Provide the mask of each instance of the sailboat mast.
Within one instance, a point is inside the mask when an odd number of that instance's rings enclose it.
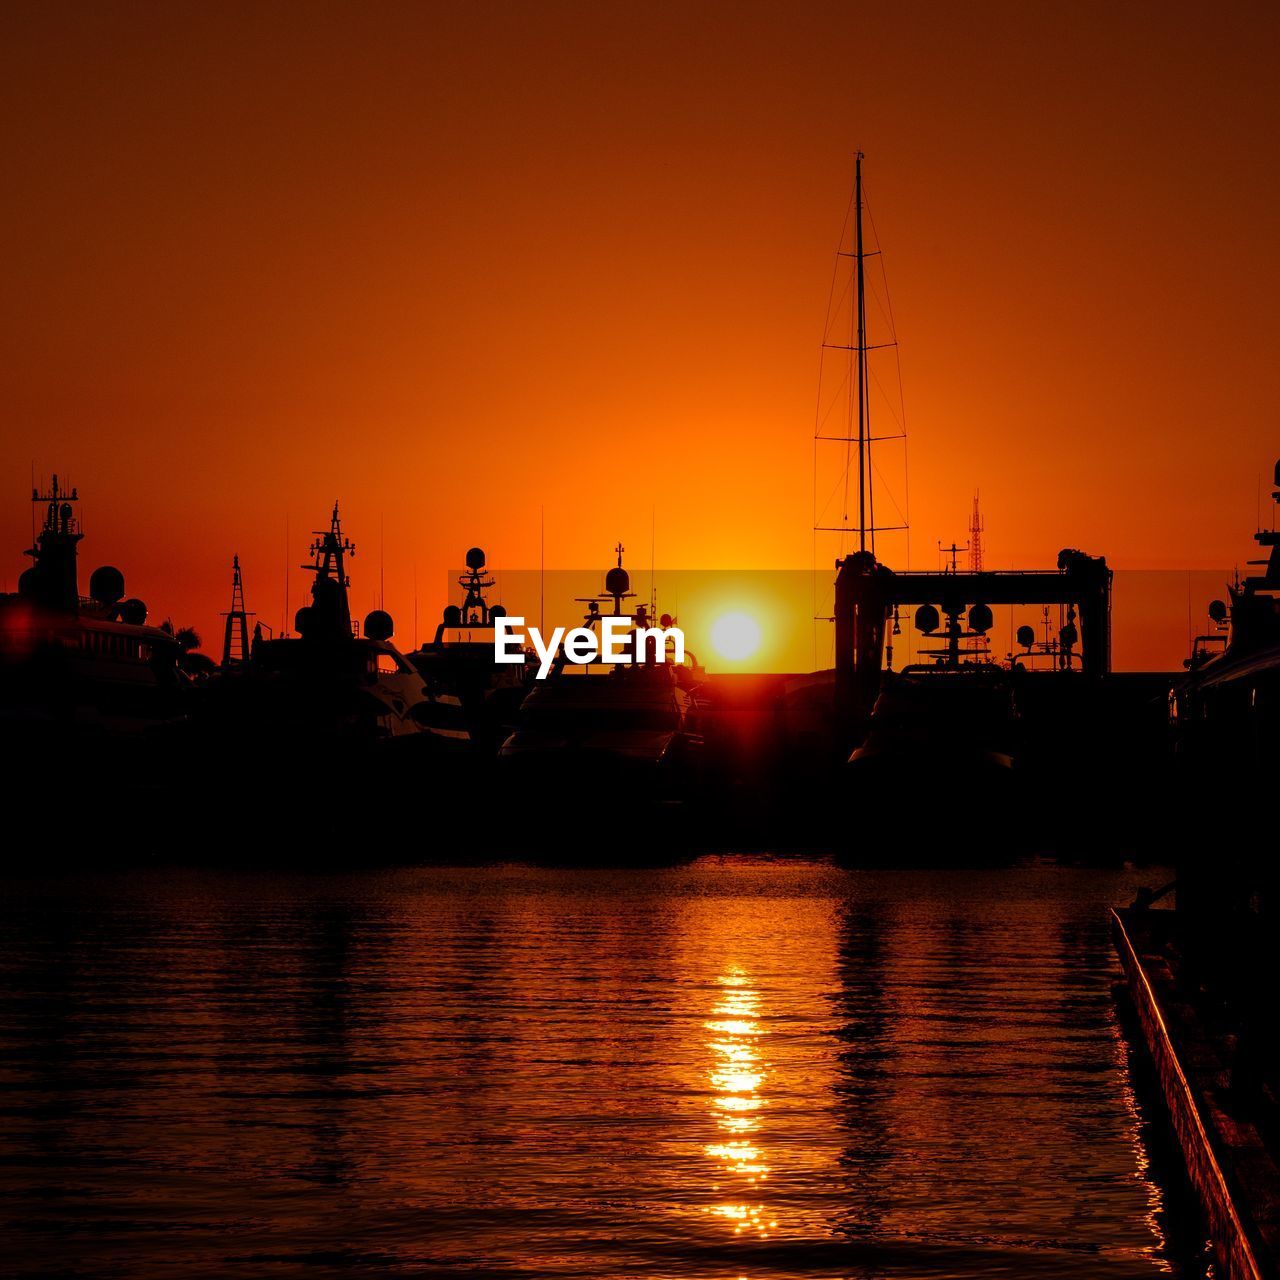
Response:
[[[855,232],[857,336],[856,345],[858,416],[857,440],[858,446],[859,514],[859,550],[865,552],[867,548],[868,521],[867,516],[867,453],[868,449],[866,413],[866,341],[864,255],[862,213],[863,206],[861,170],[863,155],[859,150],[855,162]]]

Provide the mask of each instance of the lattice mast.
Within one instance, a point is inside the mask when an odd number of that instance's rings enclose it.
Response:
[[[242,575],[237,553],[233,557],[233,577],[230,609],[222,615],[225,620],[222,666],[227,667],[241,664],[248,660],[250,652],[248,621],[252,614],[246,611]]]
[[[971,572],[977,573],[983,571],[983,551],[982,536],[985,526],[980,511],[979,492],[975,491],[973,502],[971,520],[969,528],[969,568]]]

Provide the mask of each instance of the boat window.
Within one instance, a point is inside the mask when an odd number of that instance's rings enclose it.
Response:
[[[401,671],[401,667],[394,654],[384,652],[380,652],[375,655],[375,670],[380,675],[396,674]]]

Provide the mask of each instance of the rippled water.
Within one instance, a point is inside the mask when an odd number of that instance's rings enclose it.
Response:
[[[1144,1276],[1185,1270],[1163,1235],[1162,1189],[1150,1171],[1110,988],[1118,973],[1106,935],[1105,908],[1161,875],[1037,868],[976,873],[846,872],[821,864],[707,858],[679,868],[614,872],[509,866],[319,876],[145,871],[63,883],[9,882],[0,905],[0,1252],[12,1255],[6,1272],[113,1276],[460,1275],[718,1277]]]

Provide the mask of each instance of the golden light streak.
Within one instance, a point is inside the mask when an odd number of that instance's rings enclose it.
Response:
[[[726,1175],[739,1180],[745,1188],[755,1188],[769,1176],[763,1150],[754,1139],[738,1136],[759,1130],[760,1120],[755,1116],[766,1100],[759,1094],[768,1077],[768,1066],[759,1050],[766,1031],[758,1019],[760,1001],[747,976],[737,968],[716,979],[725,990],[712,1012],[714,1018],[703,1026],[716,1036],[705,1045],[713,1061],[706,1075],[713,1091],[709,1099],[716,1126],[730,1136],[704,1146],[706,1155],[717,1163],[722,1178]],[[735,1236],[749,1232],[767,1240],[769,1231],[777,1226],[776,1219],[768,1218],[764,1206],[735,1200],[715,1206],[712,1213],[733,1223]],[[719,1181],[711,1187],[719,1192]]]

